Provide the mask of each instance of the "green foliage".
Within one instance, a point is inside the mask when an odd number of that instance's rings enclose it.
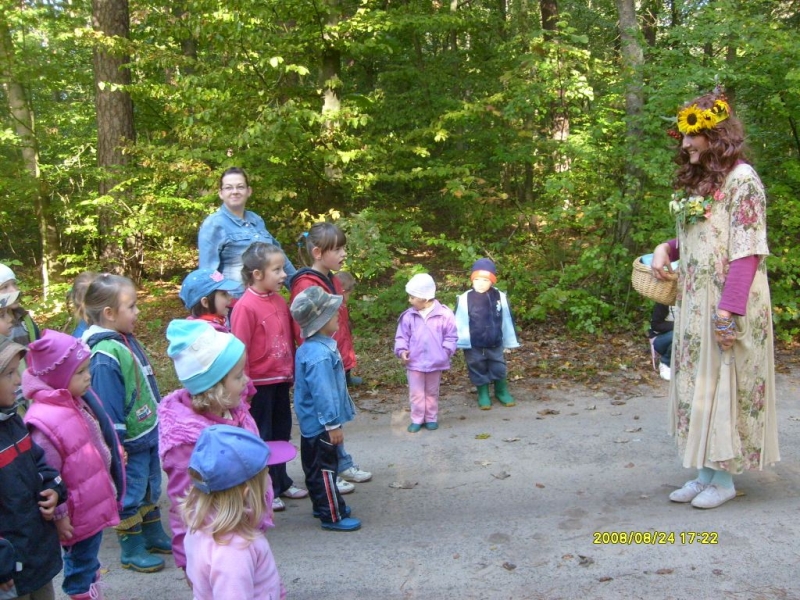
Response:
[[[645,45],[641,134],[632,157],[626,142],[626,76],[619,67],[616,3],[559,1],[558,30],[544,33],[536,3],[447,3],[309,2],[305,0],[168,3],[161,0],[135,0],[131,5],[131,41],[101,40],[91,30],[91,3],[16,3],[0,0],[15,49],[14,76],[24,83],[36,116],[42,186],[51,202],[61,238],[63,275],[69,277],[87,268],[112,268],[103,252],[112,241],[124,249],[126,265],[142,265],[146,278],[178,278],[196,263],[196,233],[203,218],[218,206],[217,179],[222,169],[236,165],[247,168],[254,192],[249,203],[293,257],[297,236],[318,218],[337,220],[348,234],[348,267],[361,281],[350,306],[361,327],[394,319],[407,307],[404,283],[415,269],[430,270],[448,304],[468,285],[468,265],[482,255],[494,259],[519,321],[559,319],[574,330],[593,331],[640,322],[649,303],[630,292],[630,265],[633,258],[674,235],[674,223],[667,212],[676,143],[665,135],[669,119],[684,100],[713,87],[715,76],[726,85],[747,127],[755,165],[769,193],[770,272],[777,334],[788,339],[800,332],[800,309],[795,298],[800,269],[796,248],[800,236],[797,116],[800,112],[800,46],[797,7],[766,0],[660,3],[654,45]],[[124,150],[129,163],[115,175],[120,183],[113,196],[98,196],[98,182],[107,175],[96,168],[92,53],[96,44],[123,46],[131,57],[137,140]],[[0,157],[7,168],[0,180],[0,254],[33,268],[39,259],[38,228],[29,199],[36,184],[26,173],[5,96],[1,96]],[[340,111],[322,114],[322,93],[326,86],[337,91]],[[111,228],[100,236],[100,209],[111,219]],[[558,139],[557,126],[568,123],[568,134]]]

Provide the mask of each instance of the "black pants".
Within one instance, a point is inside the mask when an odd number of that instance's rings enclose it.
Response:
[[[265,441],[289,441],[291,436],[292,418],[289,393],[290,389],[290,383],[281,383],[277,384],[256,386],[256,394],[252,397],[250,412],[258,428],[260,437]],[[269,471],[275,497],[279,496],[293,485],[293,481],[288,475],[285,463],[269,466]]]
[[[329,433],[326,431],[315,437],[301,437],[301,454],[302,464],[306,479],[306,484],[313,506],[313,510],[323,522],[337,522],[345,518],[346,505],[336,486],[336,481],[338,474],[338,458],[336,446],[330,443]]]

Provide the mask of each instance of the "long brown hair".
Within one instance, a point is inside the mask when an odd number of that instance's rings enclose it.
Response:
[[[703,129],[695,135],[703,135],[709,142],[708,150],[702,153],[697,164],[690,164],[688,152],[679,146],[675,161],[679,166],[673,182],[674,189],[684,189],[694,194],[709,195],[721,187],[725,179],[739,161],[746,158],[747,152],[742,122],[731,112],[730,116],[710,129]],[[685,106],[697,105],[697,107],[704,110],[712,108],[714,104],[721,96],[721,92],[712,92],[689,102]]]

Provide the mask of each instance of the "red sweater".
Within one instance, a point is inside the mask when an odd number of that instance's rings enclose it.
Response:
[[[294,371],[294,346],[291,327],[292,322],[287,303],[281,295],[276,293],[260,294],[249,287],[236,304],[231,314],[231,332],[246,345],[247,355],[245,370],[256,386],[274,384],[293,381]]]
[[[349,371],[355,368],[357,363],[350,326],[349,312],[347,307],[343,301],[339,309],[339,329],[332,337],[336,340],[338,349],[341,354],[345,371]],[[321,273],[309,268],[300,270],[292,280],[291,285],[291,301],[305,289],[315,286],[322,287],[326,292],[331,293],[329,282],[332,280],[336,295],[343,295],[343,287],[337,276],[333,275],[330,279],[326,277]],[[299,348],[303,341],[300,327],[296,322],[292,321],[295,342]]]

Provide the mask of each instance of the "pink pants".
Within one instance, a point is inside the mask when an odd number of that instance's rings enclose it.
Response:
[[[411,412],[411,421],[416,424],[433,423],[437,422],[439,389],[441,377],[441,371],[425,372],[407,370],[407,375],[409,386],[409,393]]]

